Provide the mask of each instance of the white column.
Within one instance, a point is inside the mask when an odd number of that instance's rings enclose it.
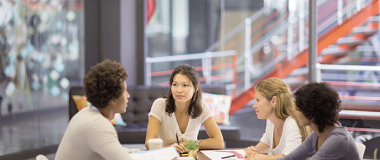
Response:
[[[342,24],[343,12],[342,13],[343,4],[342,0],[338,0],[337,9],[337,21],[338,25]]]
[[[245,89],[249,89],[250,85],[251,85],[250,78],[250,71],[249,71],[251,59],[250,52],[251,54],[251,26],[252,20],[250,18],[246,18],[245,21],[245,56],[245,71],[244,69],[245,75],[245,81],[244,83]]]
[[[305,7],[304,0],[300,0],[299,7],[299,51],[301,52],[303,51],[305,46],[304,42],[305,36],[304,31],[305,33],[305,12],[304,14]]]

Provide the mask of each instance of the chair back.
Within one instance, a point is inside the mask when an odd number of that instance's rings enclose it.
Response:
[[[147,124],[149,119],[148,114],[149,113],[153,103],[161,95],[165,94],[170,90],[170,86],[136,86],[128,85],[128,92],[130,96],[128,100],[128,107],[125,113],[121,114],[124,121],[128,124],[143,124],[141,123]],[[71,87],[69,91],[69,121],[78,111],[76,105],[72,97],[74,95],[85,95],[82,86],[76,87]],[[226,94],[225,86],[217,84],[212,84],[210,85],[201,85],[202,91],[207,93],[218,94]]]
[[[41,154],[39,154],[38,156],[37,154],[36,160],[47,160],[49,159],[45,156]]]
[[[360,158],[363,159],[364,154],[366,147],[365,145],[361,143],[355,142],[356,146],[358,149]]]

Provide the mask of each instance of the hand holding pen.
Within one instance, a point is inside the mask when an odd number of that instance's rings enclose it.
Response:
[[[168,146],[169,147],[174,146],[176,148],[177,152],[182,153],[186,151],[184,145],[179,142],[178,134],[176,132],[176,137],[177,143],[173,143],[172,145]]]

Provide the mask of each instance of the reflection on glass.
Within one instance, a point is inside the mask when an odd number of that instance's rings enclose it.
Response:
[[[0,95],[3,99],[0,110],[1,115],[11,114],[53,107],[63,107],[67,105],[67,93],[70,85],[81,84],[81,80],[83,76],[82,71],[84,67],[82,55],[83,45],[83,0],[72,1],[60,0],[53,0],[49,1],[45,0],[36,1],[26,0],[21,1],[9,0],[0,0],[0,87],[2,91]]]

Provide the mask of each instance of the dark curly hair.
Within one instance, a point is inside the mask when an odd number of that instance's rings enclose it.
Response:
[[[124,86],[124,81],[127,79],[128,75],[126,70],[120,63],[111,61],[106,59],[102,62],[92,67],[88,74],[84,77],[83,81],[84,87],[84,92],[86,96],[88,101],[94,106],[98,108],[105,108],[108,104],[110,100],[119,98],[123,93],[125,89]]]
[[[169,81],[170,86],[169,93],[160,97],[166,98],[166,106],[165,110],[170,116],[175,110],[175,101],[172,94],[171,89],[173,81],[175,75],[179,74],[184,75],[190,79],[195,90],[193,97],[192,97],[190,105],[188,109],[188,113],[193,119],[196,118],[201,115],[202,111],[202,104],[201,106],[202,100],[202,91],[200,86],[199,75],[197,71],[196,71],[194,67],[186,64],[182,65],[180,65],[175,68],[172,73],[170,79],[170,83]]]
[[[334,125],[338,120],[341,102],[339,95],[336,91],[327,84],[323,82],[320,83],[312,82],[301,87],[294,95],[297,108],[300,112],[304,114],[306,118],[310,120],[318,126],[318,131],[322,133],[326,125]]]

